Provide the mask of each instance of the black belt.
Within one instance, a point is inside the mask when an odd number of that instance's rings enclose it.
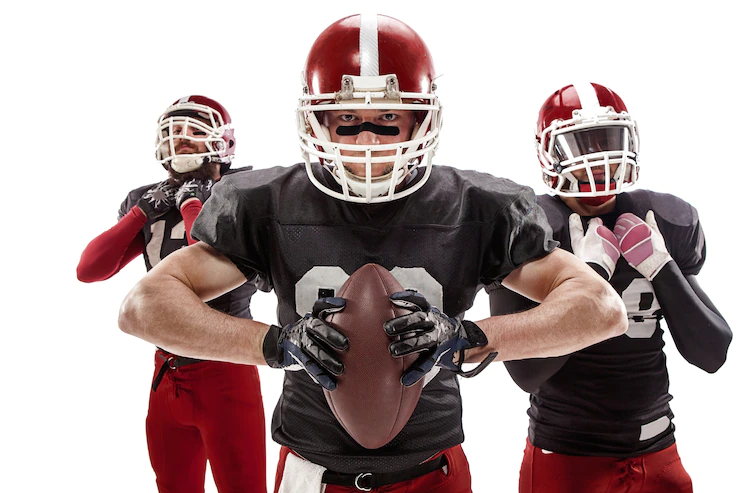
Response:
[[[171,355],[168,356],[158,352],[157,355],[163,362],[157,374],[152,383],[152,391],[156,391],[164,375],[167,370],[176,370],[177,368],[200,362],[205,360]]]
[[[436,458],[404,470],[386,473],[372,473],[368,472],[356,474],[337,473],[330,471],[323,472],[322,482],[326,484],[337,485],[347,487],[353,487],[361,491],[370,491],[374,488],[410,480],[432,472],[441,468],[448,464],[445,456],[441,455]]]

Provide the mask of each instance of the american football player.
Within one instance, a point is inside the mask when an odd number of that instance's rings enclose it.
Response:
[[[630,326],[625,334],[562,357],[505,362],[508,371],[521,388],[530,392],[530,427],[520,474],[520,492],[584,493],[603,492],[692,492],[692,484],[676,450],[661,319],[665,322],[680,354],[689,362],[707,372],[716,372],[724,363],[732,335],[730,328],[695,279],[705,260],[705,240],[696,209],[676,196],[633,188],[641,171],[639,163],[639,131],[621,98],[612,89],[593,83],[566,85],[550,96],[541,107],[536,128],[536,147],[544,181],[551,193],[537,197],[562,248],[572,251],[612,284],[626,307]],[[492,315],[522,311],[535,304],[497,284],[489,290]]]
[[[421,37],[405,23],[384,15],[351,15],[332,24],[320,34],[309,51],[303,75],[303,91],[297,111],[297,129],[304,162],[290,167],[280,166],[222,180],[192,228],[200,243],[172,255],[137,284],[122,303],[119,321],[122,330],[188,356],[286,368],[283,392],[272,419],[272,438],[282,446],[276,477],[275,492],[327,493],[354,490],[417,493],[435,491],[466,493],[471,492],[469,467],[462,449],[461,402],[457,376],[476,374],[498,354],[499,359],[562,355],[626,331],[627,325],[623,304],[606,282],[571,254],[559,250],[531,189],[481,173],[432,164],[442,121],[431,54]],[[336,376],[343,372],[342,355],[364,349],[349,346],[346,337],[323,320],[344,308],[345,300],[335,295],[349,276],[368,262],[384,266],[406,289],[391,295],[391,302],[412,312],[384,323],[392,356],[419,355],[400,378],[403,385],[424,385],[415,411],[399,434],[388,444],[372,451],[357,444],[333,416],[322,391],[336,389]],[[278,326],[230,318],[200,303],[256,275],[274,289],[278,297]],[[542,303],[538,311],[471,322],[460,317],[472,305],[479,284],[496,280]],[[553,315],[570,322],[554,333],[549,324]],[[462,361],[482,363],[463,372]],[[182,299],[176,311],[165,300]],[[474,358],[465,358],[471,348],[479,348]]]
[[[148,449],[159,491],[168,493],[203,492],[207,460],[209,461],[216,486],[220,492],[266,492],[265,435],[264,414],[258,374],[255,366],[192,358],[172,353],[160,345],[155,352],[155,368],[146,423]],[[165,110],[158,121],[155,154],[169,176],[159,183],[143,186],[131,191],[121,205],[118,222],[111,228],[92,240],[83,252],[77,270],[78,279],[84,282],[95,282],[110,278],[132,260],[142,254],[148,271],[171,253],[195,242],[190,233],[194,222],[216,183],[224,176],[247,176],[249,168],[229,169],[234,157],[235,139],[230,116],[223,106],[214,100],[203,96],[195,95],[181,98]],[[207,303],[213,309],[239,318],[250,318],[250,300],[256,289],[254,281],[245,283]],[[176,308],[179,300],[169,299],[167,303]]]

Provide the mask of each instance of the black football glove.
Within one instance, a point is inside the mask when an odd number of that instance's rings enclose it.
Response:
[[[384,323],[384,330],[390,336],[400,336],[400,340],[392,342],[388,347],[394,358],[421,352],[419,357],[402,376],[401,381],[404,386],[411,386],[423,378],[435,365],[452,371],[464,377],[473,377],[485,368],[498,354],[493,352],[473,370],[465,372],[461,369],[465,355],[465,350],[487,345],[488,341],[484,332],[475,323],[455,317],[449,317],[433,306],[420,294],[414,291],[402,291],[391,295],[390,299],[393,304],[414,312],[390,320]]]
[[[210,179],[205,180],[190,180],[185,182],[177,191],[175,197],[175,203],[178,209],[181,209],[182,203],[191,198],[196,198],[203,204],[210,195],[212,186],[214,185],[214,181]]]
[[[148,219],[156,219],[167,213],[175,204],[175,197],[177,188],[166,181],[162,181],[145,192],[143,196],[138,200],[137,205],[145,214]]]
[[[336,388],[335,376],[344,373],[344,365],[336,358],[336,351],[346,350],[349,344],[348,339],[342,334],[324,322],[328,315],[343,310],[346,303],[344,299],[339,297],[317,299],[313,307],[313,311],[294,323],[283,327],[271,326],[263,342],[263,353],[268,366],[290,370],[305,370],[313,380],[327,390],[331,391]]]

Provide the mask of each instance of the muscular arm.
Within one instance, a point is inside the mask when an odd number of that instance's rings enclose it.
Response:
[[[684,277],[675,261],[670,261],[653,279],[652,284],[667,324],[679,352],[688,362],[710,373],[716,372],[725,362],[729,345],[732,339],[732,331],[726,322],[701,288],[693,275]]]
[[[540,358],[566,355],[612,337],[623,334],[628,328],[625,308],[620,298],[610,285],[583,262],[562,249],[557,249],[544,257],[524,264],[509,274],[503,281],[503,286],[541,304],[532,309],[514,314],[493,316],[476,323],[485,331],[489,341],[488,346],[466,355],[466,361],[478,361],[490,351],[498,351],[498,360],[518,360],[528,358]]]
[[[137,283],[123,301],[119,315],[119,327],[123,331],[152,343],[175,354],[197,358],[247,364],[265,364],[262,349],[262,342],[269,326],[252,320],[232,317],[210,308],[205,302],[237,287],[246,281],[244,274],[230,261],[202,241],[169,255]]]
[[[543,383],[555,374],[567,362],[569,355],[565,356],[506,361],[504,363],[508,372],[516,384],[523,390],[530,393],[534,391]],[[502,287],[489,291],[490,312],[492,316],[512,314],[525,311],[537,306],[537,303],[505,288]]]
[[[91,241],[82,253],[77,269],[77,278],[83,282],[93,282],[105,280],[113,276],[132,260],[144,251],[144,239],[141,229],[147,222],[146,216],[138,207],[134,207],[119,220],[114,226]]]

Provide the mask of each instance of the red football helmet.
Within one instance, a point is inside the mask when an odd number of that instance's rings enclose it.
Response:
[[[555,195],[576,197],[590,205],[599,205],[635,183],[638,177],[639,134],[635,123],[621,98],[611,89],[594,82],[565,86],[550,96],[541,107],[535,132],[538,157],[542,168],[544,182]]]
[[[394,200],[408,195],[419,189],[427,180],[431,171],[431,159],[437,147],[441,120],[441,107],[435,91],[435,73],[430,52],[418,34],[404,23],[384,15],[353,15],[335,22],[321,33],[311,48],[305,65],[303,93],[297,112],[297,129],[309,179],[321,190],[331,196],[351,202],[373,203]],[[361,145],[332,142],[320,112],[328,110],[355,110],[359,109],[396,110],[414,111],[417,123],[410,140],[393,144]],[[311,156],[315,156],[341,186],[342,192],[337,192],[319,182],[314,175],[310,164]],[[373,156],[373,152],[394,150],[392,171],[381,177],[371,177],[371,164],[388,162],[389,156]],[[400,190],[396,189],[422,162],[426,156],[424,174],[413,186]],[[350,173],[343,163],[363,163],[367,167],[364,178]],[[363,152],[361,157],[342,155],[341,151]]]
[[[231,126],[231,116],[221,104],[207,97],[191,94],[176,101],[159,117],[155,149],[156,159],[166,167],[170,167],[179,174],[197,170],[206,162],[221,163],[221,174],[228,169],[234,156],[235,146],[234,132]],[[204,143],[208,152],[178,155],[175,150],[175,140],[185,139]]]

